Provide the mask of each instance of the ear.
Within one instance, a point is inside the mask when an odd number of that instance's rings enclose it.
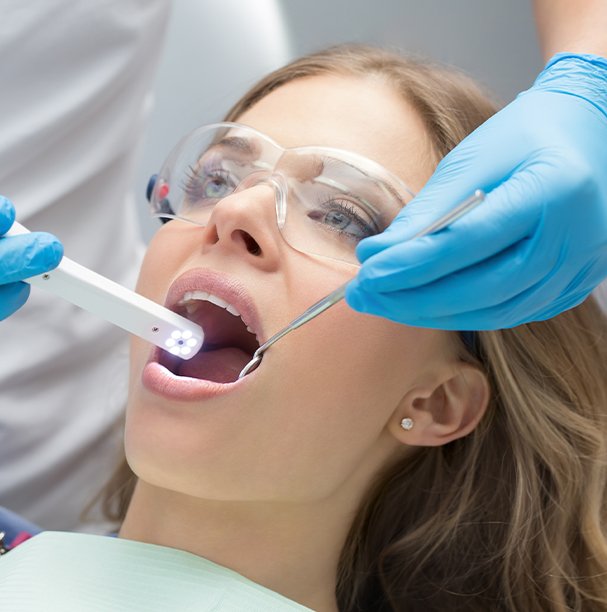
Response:
[[[404,396],[393,415],[388,426],[391,433],[402,443],[415,446],[439,446],[465,436],[475,428],[486,411],[490,396],[490,387],[486,376],[479,368],[470,364],[459,362],[455,368],[438,379],[433,384],[415,387]],[[400,424],[403,418],[411,419],[412,427],[406,431]]]

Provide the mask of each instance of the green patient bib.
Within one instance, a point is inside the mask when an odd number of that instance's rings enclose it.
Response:
[[[104,536],[59,532],[42,532],[0,558],[0,610],[8,612],[270,612],[311,611],[307,608],[255,583],[233,571],[190,553],[170,548]]]

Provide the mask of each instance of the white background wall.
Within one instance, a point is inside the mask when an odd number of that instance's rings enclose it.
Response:
[[[531,84],[543,63],[538,49],[530,0],[338,0],[174,0],[174,8],[162,61],[156,83],[155,106],[151,114],[135,183],[143,235],[147,240],[158,226],[157,221],[148,218],[144,193],[148,177],[158,170],[167,154],[180,137],[199,125],[219,120],[232,103],[263,74],[296,56],[340,42],[360,42],[377,44],[423,55],[463,68],[493,91],[505,103]]]

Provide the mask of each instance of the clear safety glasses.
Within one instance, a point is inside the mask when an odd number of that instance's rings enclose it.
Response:
[[[203,226],[207,225],[214,207],[230,195],[261,184],[274,188],[277,226],[285,241],[299,251],[356,264],[355,247],[361,239],[383,232],[414,194],[401,180],[373,161],[353,153],[326,147],[309,146],[285,149],[268,137],[252,128],[240,124],[224,122],[201,127],[184,138],[170,154],[159,173],[150,180],[148,194],[153,216],[165,219],[179,219]]]

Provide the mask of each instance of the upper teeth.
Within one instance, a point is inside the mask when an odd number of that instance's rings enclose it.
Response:
[[[207,301],[227,310],[230,313],[235,316],[242,317],[238,310],[235,307],[224,300],[210,293],[202,291],[186,291],[178,304],[184,306],[189,315],[193,313],[200,307],[200,301]],[[254,331],[245,323],[247,331],[254,334]]]

